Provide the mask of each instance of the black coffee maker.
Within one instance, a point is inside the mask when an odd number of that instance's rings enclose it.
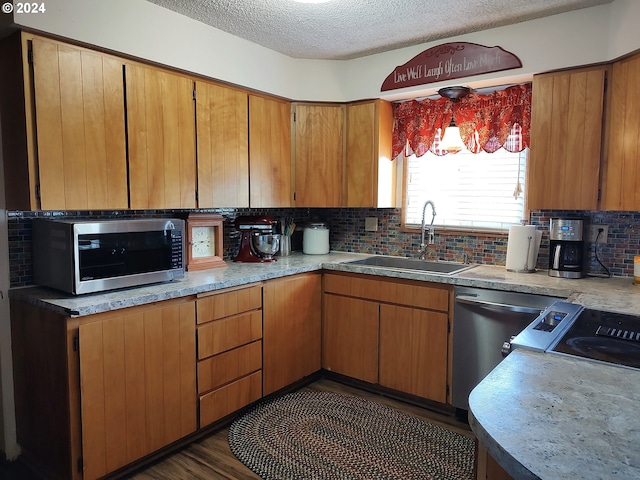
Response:
[[[553,277],[566,278],[581,278],[585,276],[585,254],[584,231],[584,221],[581,219],[572,219],[552,218],[550,221],[550,243],[549,266],[548,275]]]

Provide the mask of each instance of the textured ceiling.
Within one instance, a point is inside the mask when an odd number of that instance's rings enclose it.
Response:
[[[294,58],[319,59],[351,59],[381,52],[543,17],[573,10],[611,2],[613,0],[333,0],[320,4],[298,3],[292,0],[147,0],[153,3],[189,17],[239,37]]]

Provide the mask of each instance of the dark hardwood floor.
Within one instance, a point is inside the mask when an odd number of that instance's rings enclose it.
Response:
[[[0,480],[33,480],[38,478],[19,462],[15,461],[10,462],[2,460],[0,463]]]
[[[225,428],[201,440],[194,442],[186,447],[127,477],[136,480],[185,480],[189,479],[214,480],[218,479],[239,480],[255,480],[260,478],[237,460],[230,450],[227,440],[228,428]],[[303,388],[303,390],[312,390],[342,392],[361,396],[373,401],[377,401],[462,434],[473,436],[467,424],[452,417],[410,404],[368,392],[326,379],[321,379]],[[0,480],[33,480],[35,477],[17,462],[0,464]]]

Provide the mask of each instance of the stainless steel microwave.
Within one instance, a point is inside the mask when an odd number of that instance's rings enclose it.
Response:
[[[174,280],[184,276],[184,221],[179,219],[139,219],[90,221],[34,219],[32,223],[33,269],[35,283],[67,292],[75,295]]]

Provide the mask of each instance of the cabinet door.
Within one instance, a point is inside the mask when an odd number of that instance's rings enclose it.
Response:
[[[249,95],[249,122],[250,206],[254,208],[292,207],[291,150],[291,103],[254,95]]]
[[[196,431],[196,403],[195,308],[194,301],[149,308],[141,307],[89,323],[81,324],[79,328],[82,431],[84,478],[98,478]]]
[[[640,55],[636,55],[627,59],[614,63],[611,84],[611,109],[610,114],[608,152],[606,158],[606,165],[603,177],[603,191],[602,210],[621,210],[636,211],[640,210],[640,117],[638,113],[640,109],[640,92],[637,87],[640,82]]]
[[[396,169],[391,158],[392,129],[393,117],[391,104],[381,100],[347,105],[346,114],[346,177],[347,181],[346,194],[346,207],[365,207],[384,208],[395,207],[395,199]]]
[[[382,304],[380,310],[380,385],[443,403],[446,401],[448,336],[447,331],[448,316],[446,314],[411,308]]]
[[[532,99],[531,143],[527,180],[527,208],[535,209],[593,210],[597,209],[601,150],[605,67],[539,75],[534,76]]]
[[[193,82],[190,78],[147,66],[127,64],[125,68],[129,151],[130,208],[136,209],[195,208],[196,163]]]
[[[294,104],[295,152],[295,204],[299,207],[337,207],[342,206],[342,198],[344,162],[344,106],[338,105],[320,105]]]
[[[327,370],[372,383],[378,383],[378,344],[379,322],[379,303],[334,295],[324,294],[322,365]]]
[[[10,343],[13,362],[14,382],[12,393],[15,399],[16,426],[14,431],[23,452],[29,452],[30,458],[37,459],[47,477],[74,480],[82,479],[75,467],[82,454],[80,446],[79,410],[76,402],[79,385],[77,374],[77,353],[72,350],[74,330],[71,324],[75,319],[68,319],[62,314],[11,298],[10,305]]]
[[[202,208],[225,207],[249,207],[248,117],[248,96],[246,92],[207,82],[196,81],[197,139],[198,173],[198,206]]]
[[[304,274],[266,282],[263,289],[263,392],[265,396],[321,369],[321,274]]]
[[[41,38],[34,37],[32,41],[33,55],[33,77],[37,139],[40,194],[40,208],[46,210],[124,209],[128,207],[125,139],[124,88],[122,76],[122,62],[112,57]]]

